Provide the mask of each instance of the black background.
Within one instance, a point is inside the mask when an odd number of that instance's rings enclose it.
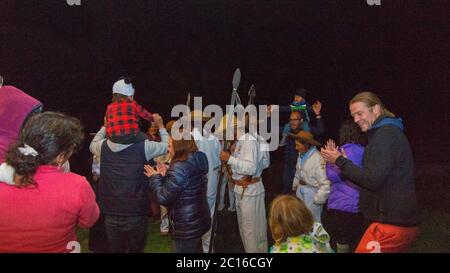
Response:
[[[172,105],[185,103],[187,92],[203,98],[204,104],[224,105],[229,102],[232,74],[238,66],[242,73],[240,92],[243,102],[247,101],[247,91],[252,83],[257,87],[256,104],[288,104],[292,99],[292,91],[301,86],[309,90],[308,101],[320,100],[323,104],[322,112],[326,122],[328,136],[335,137],[339,125],[348,115],[347,101],[359,91],[368,90],[376,92],[388,108],[403,119],[416,161],[448,163],[450,115],[449,65],[450,61],[450,1],[382,0],[380,6],[369,6],[365,0],[325,1],[304,0],[300,1],[219,1],[81,0],[81,6],[68,6],[65,0],[1,0],[0,5],[0,71],[7,84],[15,85],[43,102],[47,110],[62,111],[80,118],[86,127],[86,132],[96,132],[101,124],[106,106],[110,101],[112,84],[120,75],[131,75],[134,80],[137,101],[152,112],[159,112],[168,121]]]

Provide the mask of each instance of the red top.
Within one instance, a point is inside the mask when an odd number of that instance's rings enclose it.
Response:
[[[108,105],[106,112],[106,132],[107,138],[113,137],[117,137],[127,135],[137,135],[139,132],[139,126],[138,122],[140,117],[149,121],[153,121],[153,116],[141,106],[134,101],[128,101],[124,100],[119,102],[113,102]]]
[[[0,252],[70,252],[72,248],[67,249],[68,242],[77,241],[76,230],[77,223],[82,228],[91,227],[97,220],[99,216],[99,209],[95,200],[95,195],[89,184],[85,178],[73,173],[64,173],[55,166],[40,166],[34,177],[38,187],[17,188],[0,182]]]

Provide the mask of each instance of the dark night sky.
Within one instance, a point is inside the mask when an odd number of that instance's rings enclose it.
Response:
[[[229,101],[232,75],[235,68],[240,67],[242,74],[240,90],[242,99],[247,102],[247,90],[253,82],[257,91],[256,103],[290,103],[293,88],[304,87],[310,91],[309,101],[321,99],[330,137],[334,135],[340,122],[348,116],[347,101],[360,90],[371,90],[378,93],[389,109],[403,118],[417,160],[448,162],[450,115],[449,65],[450,61],[450,1],[382,0],[379,7],[367,5],[366,0],[324,1],[303,0],[299,1],[219,1],[81,0],[81,7],[69,7],[64,0],[1,0],[0,5],[0,74],[5,76],[7,83],[15,85],[44,102],[46,109],[64,111],[81,119],[89,131],[95,131],[101,123],[105,107],[110,100],[112,83],[122,74],[133,76],[137,92],[137,101],[151,110],[163,114],[167,121],[171,106],[185,102],[187,92],[203,97],[204,102],[223,105]]]

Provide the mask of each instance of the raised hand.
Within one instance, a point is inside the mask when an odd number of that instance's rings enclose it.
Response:
[[[325,161],[335,164],[336,159],[340,156],[342,155],[335,143],[333,140],[329,139],[325,145],[324,148],[321,149],[321,154]]]
[[[341,154],[338,149],[333,149],[333,150],[325,148],[322,148],[321,151],[320,150],[322,156],[325,161],[331,163],[335,164],[336,160]]]
[[[325,147],[325,149],[330,150],[337,150],[338,147],[336,146],[335,142],[331,139],[329,139],[326,144]]]
[[[160,129],[164,128],[164,125],[162,117],[158,114],[153,114],[154,123],[157,128],[158,126],[158,129]]]

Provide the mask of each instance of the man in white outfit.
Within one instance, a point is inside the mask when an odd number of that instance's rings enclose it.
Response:
[[[246,253],[267,253],[268,249],[267,234],[267,223],[265,205],[264,201],[265,195],[265,190],[261,179],[262,171],[270,165],[270,158],[267,142],[257,135],[253,135],[246,133],[238,139],[235,150],[232,154],[226,151],[222,151],[220,156],[222,161],[226,162],[230,167],[235,185],[234,189],[236,201],[236,207],[238,223],[241,237]],[[233,122],[235,129],[237,126],[237,122]]]

